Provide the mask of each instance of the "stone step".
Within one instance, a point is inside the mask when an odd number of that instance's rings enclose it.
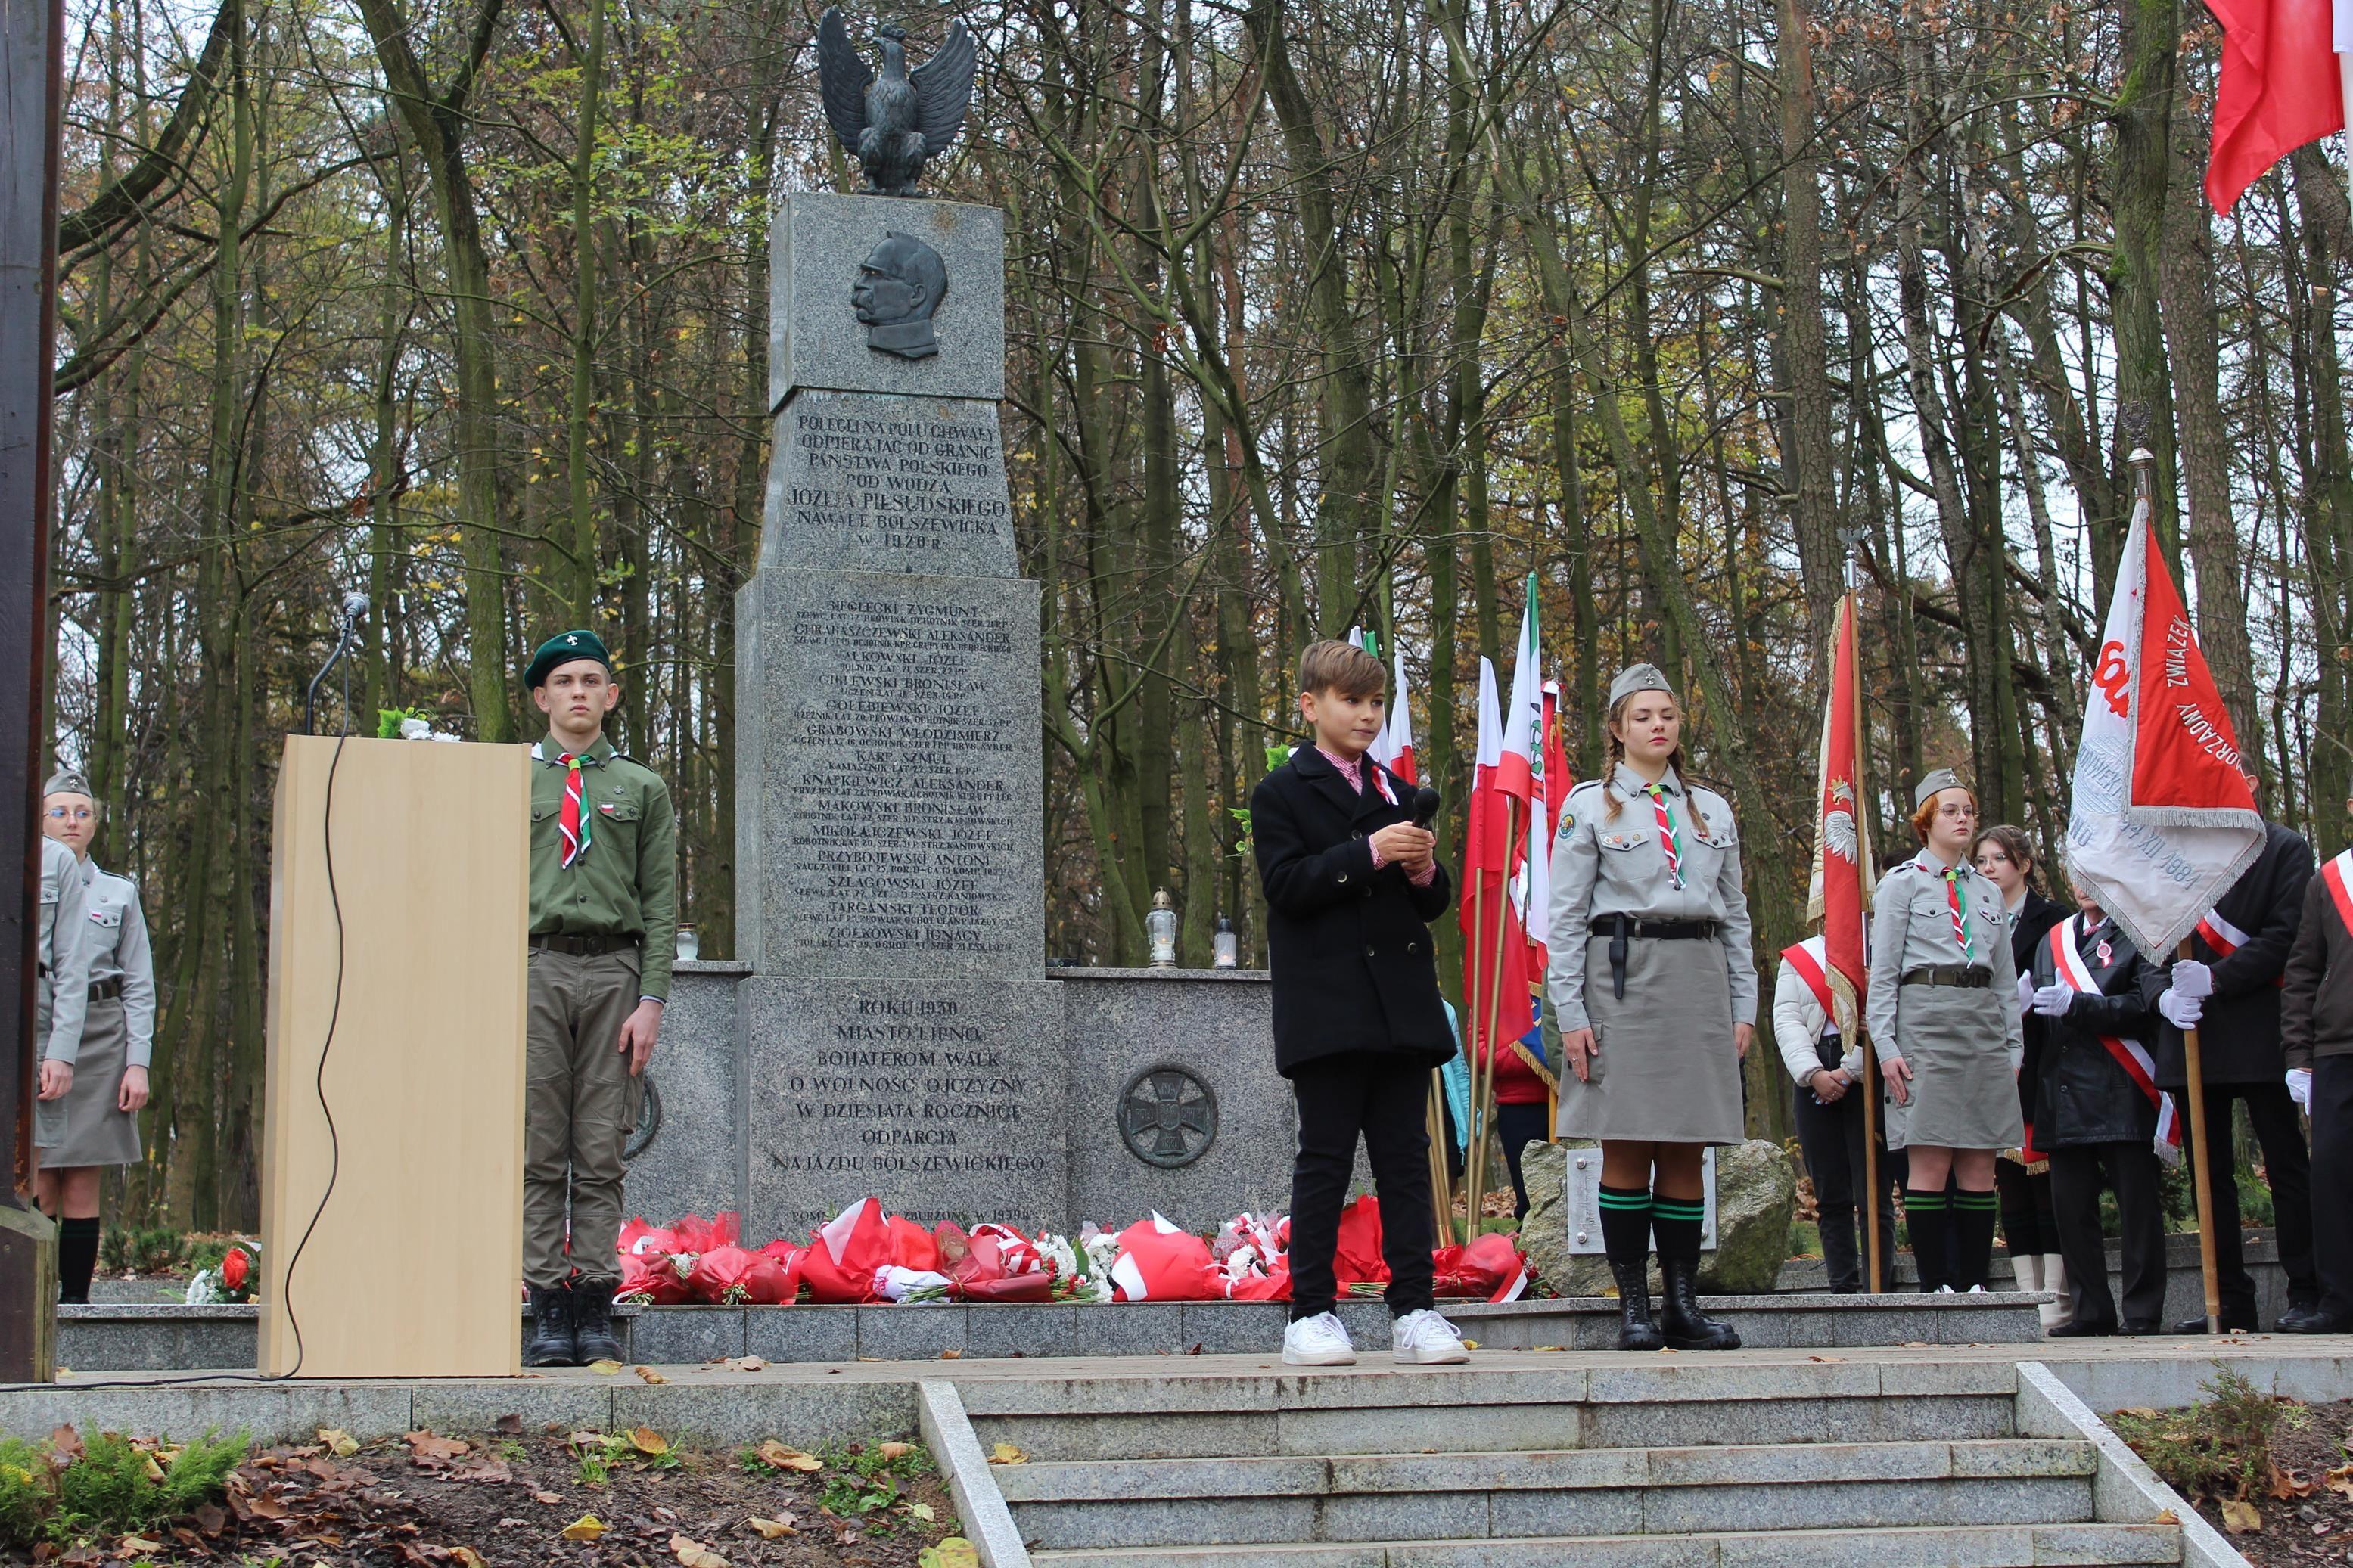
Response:
[[[1680,1536],[1528,1537],[1508,1540],[1416,1540],[1351,1542],[1097,1547],[1035,1552],[1034,1563],[1140,1564],[1154,1568],[2034,1568],[2063,1563],[2079,1568],[2154,1568],[2182,1563],[2180,1531],[2170,1524],[1999,1523],[1857,1530],[1720,1531]]]
[[[1989,1439],[2013,1436],[2017,1371],[2011,1363],[1878,1363],[1822,1358],[1758,1363],[1715,1361],[1697,1354],[1584,1366],[1572,1355],[1537,1369],[1461,1367],[1400,1369],[1377,1363],[1314,1373],[1229,1376],[993,1379],[965,1384],[965,1407],[983,1443],[1011,1442],[1038,1462],[1330,1456],[1336,1453],[1406,1454]]]
[[[1552,1451],[1038,1464],[999,1468],[996,1476],[1025,1539],[1043,1548],[1692,1533],[1725,1529],[1803,1530],[2084,1522],[2093,1518],[2094,1446],[2057,1439]]]

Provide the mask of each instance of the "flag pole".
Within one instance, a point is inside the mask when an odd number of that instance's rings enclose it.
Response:
[[[1443,1081],[1440,1069],[1431,1069],[1426,1115],[1429,1139],[1435,1244],[1441,1246],[1451,1243],[1451,1194],[1443,1106]]]
[[[1469,1090],[1465,1118],[1465,1158],[1466,1242],[1476,1235],[1475,1221],[1479,1198],[1483,1131],[1481,1122],[1478,1089],[1479,1079],[1481,998],[1483,993],[1479,961],[1482,950],[1484,866],[1474,866],[1470,958],[1471,983],[1466,1003],[1468,1026],[1464,1037],[1469,1061]],[[1466,854],[1476,855],[1476,848],[1466,848]]]
[[[2206,1110],[2204,1101],[2200,1033],[2195,1025],[2183,1030],[2186,1087],[2194,1157],[2193,1184],[2199,1224],[2200,1264],[2208,1333],[2221,1333],[2220,1286],[2212,1208]],[[2176,959],[2187,960],[2192,956],[2190,939],[2184,937],[2177,947]]]
[[[1479,1204],[1483,1202],[1488,1173],[1485,1164],[1485,1138],[1493,1120],[1493,1077],[1500,1043],[1502,965],[1511,925],[1499,908],[1488,984],[1489,1022],[1485,1038],[1484,1070],[1479,1072],[1481,1063],[1474,1061],[1473,1095],[1481,1141],[1478,1148],[1480,1180],[1472,1194],[1474,1205],[1468,1215],[1466,1239],[1478,1236]],[[1502,888],[1502,904],[1507,909],[1512,896],[1508,878],[1518,826],[1517,797],[1506,794],[1505,879]]]
[[[1878,1219],[1884,1197],[1878,1158],[1878,1109],[1880,1088],[1875,1054],[1861,1016],[1856,1017],[1855,1033],[1862,1046],[1860,1090],[1863,1093],[1866,1252],[1867,1278],[1873,1294],[1883,1292],[1886,1288]],[[1854,725],[1858,857],[1862,853],[1864,837],[1860,826],[1865,801],[1870,798],[1862,786],[1868,752],[1863,740],[1862,686],[1854,587],[1854,548],[1852,542],[1844,561],[1846,582],[1842,607],[1847,638],[1854,640],[1857,650],[1856,667],[1851,692]]]

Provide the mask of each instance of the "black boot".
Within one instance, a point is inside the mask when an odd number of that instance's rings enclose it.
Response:
[[[586,1365],[601,1360],[620,1361],[623,1352],[612,1330],[611,1309],[618,1280],[582,1279],[575,1280],[572,1292],[576,1363]]]
[[[1654,1351],[1663,1348],[1668,1342],[1654,1322],[1647,1281],[1648,1257],[1629,1265],[1612,1261],[1609,1267],[1619,1291],[1622,1319],[1618,1349],[1630,1351]]]
[[[1733,1350],[1740,1347],[1740,1337],[1729,1325],[1703,1316],[1697,1309],[1695,1289],[1696,1266],[1691,1259],[1661,1258],[1664,1291],[1661,1325],[1667,1346],[1679,1350]]]
[[[531,1338],[525,1342],[522,1360],[527,1367],[567,1366],[578,1364],[574,1331],[575,1295],[568,1286],[532,1288],[533,1329]]]

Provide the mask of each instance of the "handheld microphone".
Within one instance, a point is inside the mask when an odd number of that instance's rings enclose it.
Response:
[[[1419,829],[1429,830],[1440,807],[1441,799],[1438,791],[1431,787],[1424,785],[1417,789],[1413,800],[1411,822]]]

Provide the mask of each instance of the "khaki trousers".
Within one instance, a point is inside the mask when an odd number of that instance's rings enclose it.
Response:
[[[523,1196],[523,1281],[533,1289],[560,1286],[577,1269],[585,1279],[609,1279],[618,1276],[616,1245],[622,1216],[626,1142],[638,1116],[639,1082],[617,1047],[621,1026],[638,1004],[639,955],[634,948],[587,957],[533,948],[529,954]],[[566,1255],[567,1205],[571,1250]]]

